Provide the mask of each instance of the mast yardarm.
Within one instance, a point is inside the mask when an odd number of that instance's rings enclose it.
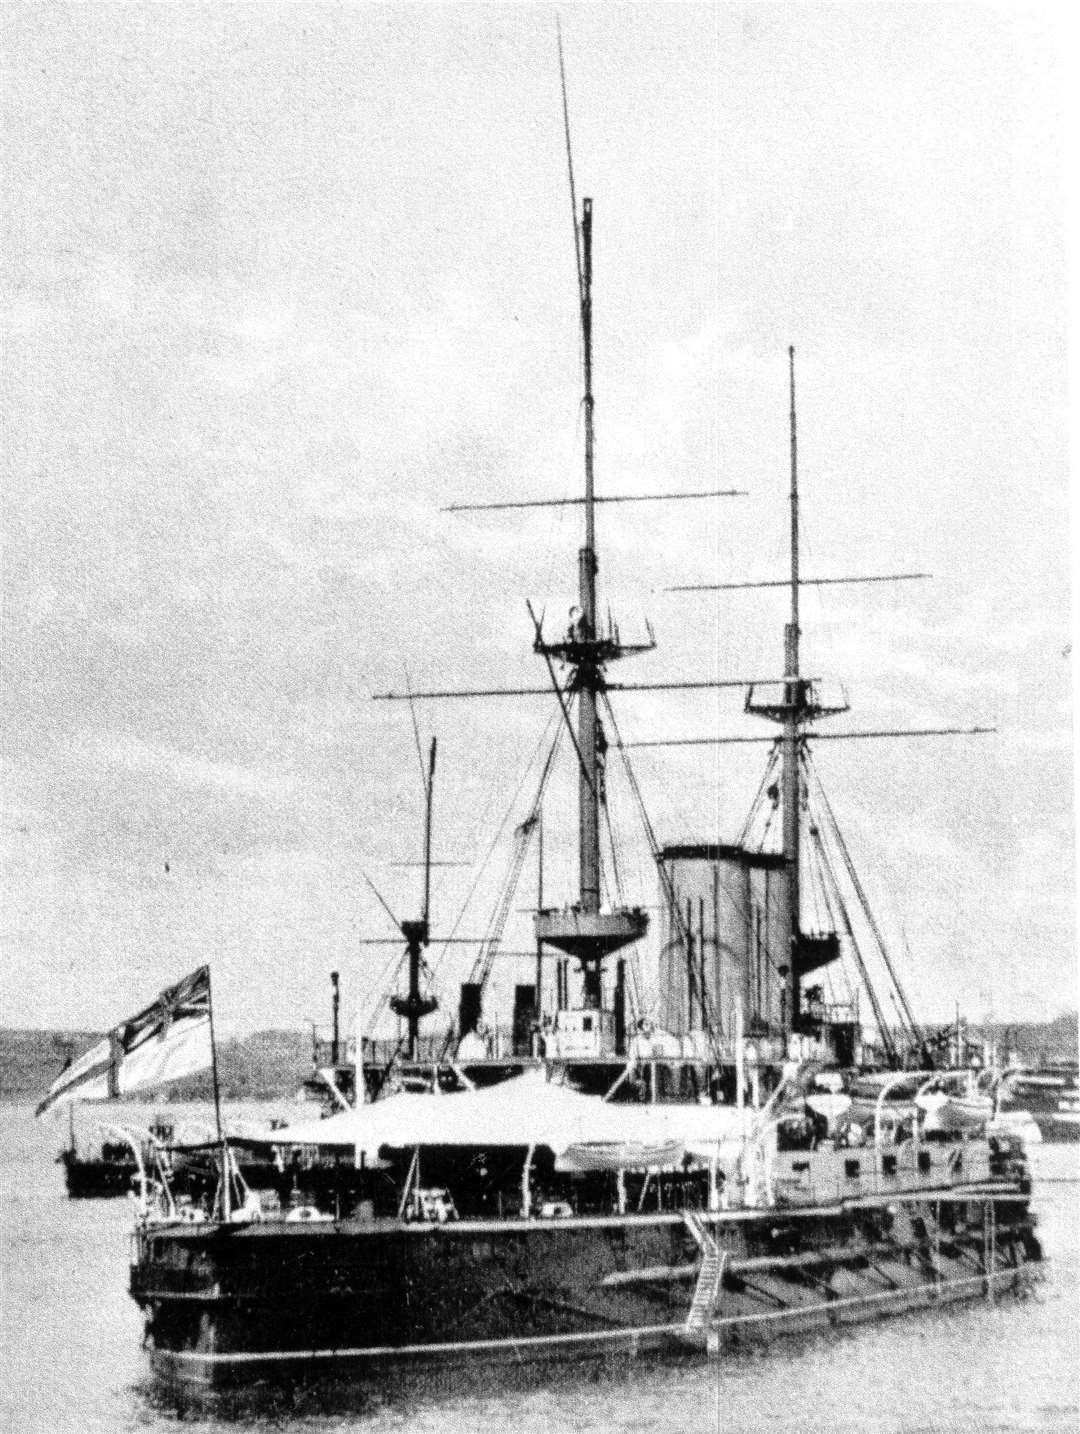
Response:
[[[537,918],[537,938],[577,956],[583,966],[585,1005],[598,1008],[601,1004],[601,971],[603,958],[644,934],[648,922],[643,912],[622,910],[600,913],[600,810],[603,798],[603,769],[606,739],[599,723],[597,695],[605,691],[605,664],[631,653],[650,650],[654,643],[624,647],[614,626],[600,634],[597,623],[594,464],[595,445],[594,400],[592,381],[592,200],[584,197],[580,225],[575,234],[579,264],[579,288],[583,365],[583,398],[585,441],[584,543],[578,554],[578,608],[572,613],[565,640],[547,644],[538,630],[533,650],[572,669],[569,688],[578,698],[577,744],[579,759],[579,888],[577,905],[568,912],[540,911]]]
[[[756,699],[754,686],[747,691],[746,710],[780,723],[782,764],[781,775],[782,846],[786,875],[786,901],[782,914],[782,943],[785,959],[788,995],[786,1024],[789,1030],[798,1031],[802,1025],[801,996],[800,927],[800,815],[802,799],[799,753],[805,726],[817,718],[847,709],[843,707],[826,708],[817,700],[812,683],[801,676],[799,638],[799,513],[794,348],[789,346],[790,500],[790,614],[784,637],[784,678],[781,701]]]

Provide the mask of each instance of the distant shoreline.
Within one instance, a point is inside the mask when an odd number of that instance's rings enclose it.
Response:
[[[218,1042],[218,1060],[222,1099],[229,1101],[292,1100],[312,1068],[312,1041],[309,1031],[274,1028]],[[37,1103],[63,1067],[66,1055],[77,1056],[100,1038],[100,1032],[0,1028],[0,1105]],[[1039,1065],[1053,1060],[1076,1060],[1078,1049],[1078,1013],[1068,1012],[1047,1023],[1002,1022],[989,1026],[972,1024],[966,1028],[971,1037],[996,1044],[1002,1060],[1012,1051],[1023,1064]],[[209,1073],[175,1083],[161,1104],[213,1099]],[[142,1093],[142,1104],[153,1098],[151,1093]]]
[[[222,1099],[229,1101],[293,1098],[312,1066],[312,1045],[310,1033],[300,1030],[272,1030],[218,1042],[218,1060]],[[64,1066],[67,1056],[76,1057],[101,1038],[98,1032],[0,1028],[0,1104],[37,1103]],[[213,1099],[209,1072],[173,1084],[167,1092],[167,1104]],[[140,1098],[143,1104],[152,1099],[154,1092],[144,1092]]]

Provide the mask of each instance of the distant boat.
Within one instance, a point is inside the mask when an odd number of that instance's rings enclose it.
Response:
[[[58,1153],[56,1161],[63,1166],[66,1192],[71,1199],[92,1199],[122,1197],[133,1191],[139,1164],[127,1141],[106,1139],[96,1148],[79,1148],[73,1143]]]
[[[1010,1072],[1004,1077],[1001,1108],[1003,1113],[1023,1109],[1029,1112],[1046,1142],[1055,1143],[1080,1141],[1080,1072],[1075,1062],[1061,1061],[1035,1067],[1023,1067]]]

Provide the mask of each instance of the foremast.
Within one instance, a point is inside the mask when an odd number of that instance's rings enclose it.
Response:
[[[576,225],[583,372],[584,450],[584,543],[578,554],[578,608],[562,641],[547,643],[538,629],[533,650],[568,670],[565,690],[577,700],[576,744],[579,770],[579,887],[577,904],[565,910],[539,910],[536,919],[537,942],[547,942],[579,960],[583,971],[585,1007],[599,1009],[601,1005],[603,959],[646,934],[648,916],[637,907],[601,911],[600,819],[604,798],[604,769],[607,744],[599,714],[599,698],[606,689],[606,665],[625,656],[652,649],[653,643],[633,646],[621,643],[617,627],[609,621],[606,632],[598,624],[594,474],[595,424],[592,376],[592,200],[584,197],[580,225]]]

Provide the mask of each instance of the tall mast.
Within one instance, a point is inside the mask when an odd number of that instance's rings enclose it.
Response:
[[[566,911],[539,910],[536,921],[536,938],[578,959],[582,967],[584,1006],[600,1010],[602,1003],[602,966],[606,957],[644,935],[649,921],[644,910],[620,908],[602,913],[600,898],[600,820],[604,786],[603,769],[604,738],[598,720],[598,695],[606,690],[606,666],[611,662],[652,648],[652,641],[644,645],[623,645],[613,624],[601,632],[597,621],[594,468],[594,401],[592,378],[592,200],[585,197],[579,225],[575,211],[575,246],[577,255],[583,364],[585,448],[585,541],[578,554],[578,608],[563,641],[545,642],[538,624],[534,650],[550,662],[553,658],[570,671],[569,690],[576,695],[578,710],[575,740],[579,769],[579,882],[577,903]]]
[[[584,198],[580,228],[582,262],[580,299],[583,354],[585,451],[585,542],[579,554],[580,637],[588,644],[596,638],[596,583],[597,565],[594,523],[594,398],[592,388],[592,199]],[[578,667],[577,680],[579,691],[578,740],[581,757],[579,776],[579,886],[581,910],[596,913],[600,904],[599,877],[600,858],[597,741],[597,695],[599,672],[590,652],[585,654]]]
[[[801,1007],[801,976],[823,964],[822,953],[803,937],[800,925],[800,886],[801,750],[805,728],[819,718],[846,710],[846,706],[822,705],[812,680],[802,677],[799,646],[800,630],[799,512],[794,348],[789,346],[790,497],[790,615],[784,631],[784,677],[778,701],[775,687],[760,696],[752,683],[745,704],[746,710],[776,723],[780,726],[782,835],[786,896],[780,910],[779,965],[786,982],[787,999],[784,1025],[787,1032],[802,1030],[804,1022]]]
[[[794,360],[794,347],[789,346],[790,422],[790,620],[785,629],[785,695],[782,732],[782,830],[783,853],[787,875],[787,905],[784,921],[785,948],[787,953],[790,1023],[792,1029],[798,1029],[800,1018],[800,976],[798,965],[800,926],[800,820],[799,737],[805,702],[800,676],[799,637],[799,536],[797,444]]]
[[[408,1032],[408,1059],[416,1061],[419,1057],[419,1021],[437,1009],[438,1003],[434,997],[422,995],[420,982],[423,952],[429,941],[429,922],[433,789],[437,746],[436,739],[432,738],[425,784],[424,881],[422,916],[417,920],[404,920],[397,924],[405,938],[408,961],[408,993],[405,997],[395,996],[390,999],[390,1007],[397,1015],[406,1019]]]

